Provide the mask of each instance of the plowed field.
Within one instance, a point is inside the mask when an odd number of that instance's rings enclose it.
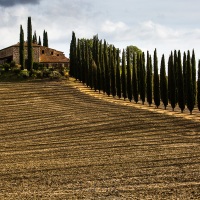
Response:
[[[200,122],[197,116],[190,119],[180,116],[155,111],[127,105],[121,100],[112,101],[104,95],[100,93],[101,99],[88,93],[89,89],[83,90],[81,84],[71,80],[67,82],[52,82],[38,81],[14,83],[0,83],[0,199],[11,199],[15,200],[30,199],[60,200],[67,199],[141,199],[200,199]]]

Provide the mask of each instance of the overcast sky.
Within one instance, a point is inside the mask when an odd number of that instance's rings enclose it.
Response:
[[[44,28],[48,33],[49,43],[49,47],[62,51],[69,57],[69,51],[72,32],[74,30],[77,38],[91,38],[97,33],[100,39],[105,39],[109,44],[113,44],[118,48],[122,49],[129,45],[134,45],[146,52],[148,49],[152,55],[155,48],[160,56],[164,53],[167,58],[167,60],[171,50],[181,50],[181,52],[194,49],[196,54],[196,59],[200,59],[200,14],[199,10],[200,4],[199,0],[139,0],[108,0],[104,1],[94,0],[15,0],[0,0],[0,49],[19,42],[19,36],[20,24],[22,24],[25,34],[27,38],[27,18],[31,15],[33,32],[36,30],[37,36],[43,36]]]

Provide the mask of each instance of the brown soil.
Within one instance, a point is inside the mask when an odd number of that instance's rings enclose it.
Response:
[[[15,200],[30,199],[88,199],[196,199],[200,199],[200,131],[199,114],[196,109],[192,116],[186,111],[183,115],[177,110],[173,112],[155,108],[120,100],[92,91],[81,84],[71,80],[67,82],[42,82],[0,83],[0,187],[0,199],[11,199]]]

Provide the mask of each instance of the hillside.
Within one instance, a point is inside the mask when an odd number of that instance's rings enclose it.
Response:
[[[12,83],[0,83],[0,114],[1,118],[0,125],[0,199],[56,199],[176,199],[200,199],[200,161],[199,157],[200,149],[200,123],[192,119],[187,119],[182,116],[176,117],[170,114],[140,108],[136,106],[128,106],[129,103],[104,97],[98,97],[97,93],[88,94],[89,90],[72,80],[67,82],[45,81],[36,81]]]

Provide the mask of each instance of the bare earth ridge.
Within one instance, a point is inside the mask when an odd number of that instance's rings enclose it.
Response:
[[[0,187],[0,199],[4,200],[41,199],[49,200],[66,199],[182,199],[200,199],[200,113],[195,109],[194,114],[190,116],[188,111],[182,114],[177,110],[173,113],[170,108],[166,111],[145,105],[130,103],[95,92],[72,79],[66,82],[53,82],[38,81],[14,83],[0,83]]]

